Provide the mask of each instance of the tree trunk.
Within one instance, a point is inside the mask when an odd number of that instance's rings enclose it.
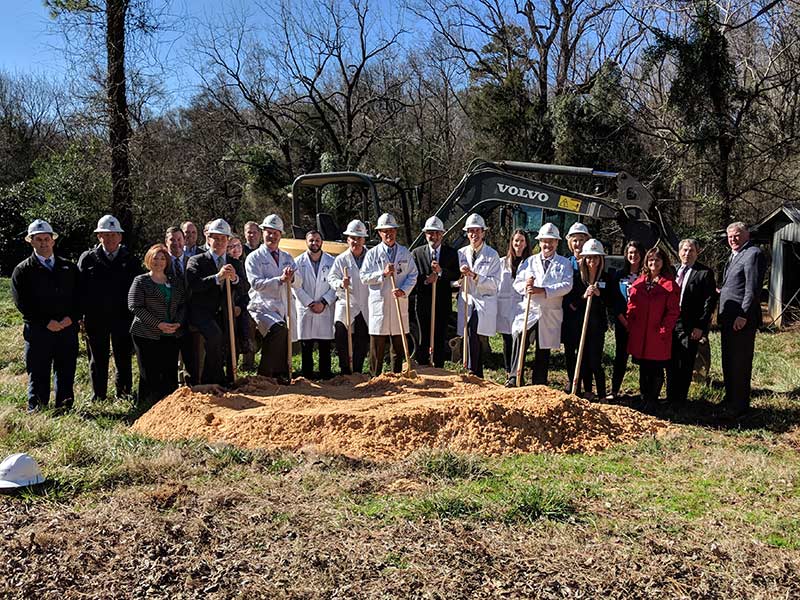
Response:
[[[119,220],[125,232],[126,243],[130,246],[134,243],[133,215],[132,211],[133,201],[130,182],[129,147],[130,132],[126,91],[125,56],[125,28],[126,16],[130,0],[107,0],[106,8],[107,26],[106,36],[107,58],[107,91],[110,144],[111,150],[112,212]]]

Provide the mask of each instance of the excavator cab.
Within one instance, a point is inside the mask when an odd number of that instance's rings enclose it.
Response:
[[[367,241],[368,247],[377,243],[377,237],[372,232],[372,226],[382,212],[392,212],[401,224],[401,243],[406,244],[412,239],[409,208],[406,192],[398,180],[379,174],[371,174],[352,171],[343,172],[312,173],[299,176],[293,181],[291,194],[292,212],[291,239],[281,239],[281,248],[296,256],[305,251],[305,233],[311,229],[318,229],[323,239],[323,250],[335,256],[348,248],[342,233],[351,219],[358,219],[364,222],[370,235]]]

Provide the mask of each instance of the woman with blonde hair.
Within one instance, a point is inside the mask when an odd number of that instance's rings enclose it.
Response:
[[[155,244],[146,252],[144,259],[145,266],[149,271],[134,278],[128,296],[128,307],[134,316],[130,330],[139,367],[138,403],[146,405],[154,403],[177,389],[178,355],[179,349],[178,338],[184,334],[184,324],[186,312],[186,293],[182,277],[168,274],[167,267],[171,262],[167,248],[162,244]]]

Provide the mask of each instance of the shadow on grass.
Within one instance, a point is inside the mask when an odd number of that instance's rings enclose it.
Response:
[[[780,393],[767,389],[753,389],[751,393],[751,408],[741,416],[732,416],[723,412],[719,403],[704,398],[692,400],[681,406],[676,406],[663,402],[654,406],[644,407],[638,397],[626,396],[618,399],[618,403],[664,420],[679,424],[709,427],[725,430],[764,430],[778,434],[785,433],[800,426],[800,387],[789,392]],[[717,391],[724,389],[721,382],[714,381],[708,387]]]

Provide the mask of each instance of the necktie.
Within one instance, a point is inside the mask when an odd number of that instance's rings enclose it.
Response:
[[[438,249],[433,249],[432,252],[432,262],[438,260]]]
[[[175,268],[175,273],[179,276],[183,275],[182,274],[182,266],[181,262],[182,262],[180,258],[175,258],[174,260]]]
[[[45,259],[45,265],[48,270],[52,271],[53,269],[53,262],[52,258],[49,258]]]
[[[551,259],[547,258],[549,259],[544,259],[544,273],[546,274],[549,269],[551,265]]]
[[[224,257],[220,256],[217,256],[215,259],[217,266],[218,269],[221,269],[224,264]]]
[[[687,269],[688,271],[688,266],[682,265],[679,269],[677,279],[677,285],[682,286]]]
[[[279,265],[279,252],[278,250],[277,250],[270,251],[270,252],[274,260],[276,265]]]

